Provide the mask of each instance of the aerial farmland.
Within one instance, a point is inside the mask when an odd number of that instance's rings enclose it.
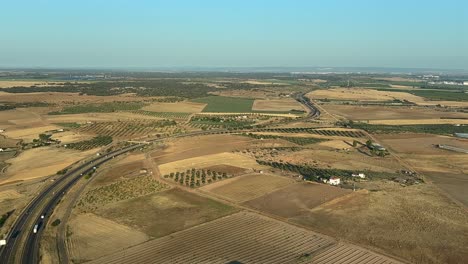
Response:
[[[38,253],[44,263],[60,263],[59,259],[74,263],[346,263],[456,263],[468,257],[464,242],[468,233],[466,207],[466,154],[436,147],[440,145],[468,150],[468,142],[453,133],[467,133],[465,99],[451,96],[452,91],[440,89],[432,95],[430,87],[418,88],[420,78],[413,75],[414,85],[404,86],[400,75],[365,79],[359,74],[352,75],[353,88],[335,80],[351,78],[336,73],[332,77],[286,73],[287,78],[276,79],[275,75],[243,76],[226,74],[193,78],[165,73],[164,78],[142,78],[127,72],[130,79],[125,81],[49,82],[2,81],[0,133],[0,191],[1,235],[6,236],[35,196],[50,187],[50,198],[60,194],[61,202],[40,215],[42,238]],[[73,179],[67,190],[52,189],[71,175]]]

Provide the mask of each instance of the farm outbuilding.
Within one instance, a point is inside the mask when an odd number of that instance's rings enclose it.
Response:
[[[336,177],[333,177],[329,179],[328,183],[331,185],[339,185],[341,181],[340,178]]]
[[[354,174],[350,175],[353,177],[364,178],[367,176],[363,173],[356,173],[358,174]]]

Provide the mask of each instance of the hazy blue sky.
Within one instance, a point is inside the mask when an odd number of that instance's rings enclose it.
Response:
[[[27,1],[17,0],[13,1],[1,0],[0,5],[0,66],[7,67],[137,67],[192,66],[358,66],[446,68],[468,68],[468,0],[433,1],[429,0],[303,0],[288,0],[280,1],[268,0],[206,1],[202,0],[184,1],[171,0],[163,1],[130,1],[108,0],[79,1],[59,0],[55,1],[33,0]]]

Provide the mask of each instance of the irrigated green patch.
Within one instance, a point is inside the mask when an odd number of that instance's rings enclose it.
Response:
[[[202,103],[206,103],[207,105],[203,110],[203,112],[224,112],[243,113],[252,112],[252,107],[255,99],[243,98],[226,97],[220,96],[208,96],[210,97],[205,97],[192,100],[194,102]]]

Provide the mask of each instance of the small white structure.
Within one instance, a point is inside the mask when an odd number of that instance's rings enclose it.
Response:
[[[327,182],[331,185],[339,185],[340,183],[340,179],[341,178],[333,177]]]
[[[379,144],[377,143],[372,143],[371,148],[374,149],[375,149],[379,151],[384,151],[387,149],[385,148]]]
[[[0,129],[0,133],[2,133],[6,131],[4,129]]]
[[[2,148],[0,148],[0,152],[3,152],[6,151]]]
[[[468,86],[468,81],[464,81],[463,84],[463,85]]]
[[[364,179],[366,177],[364,173],[359,173],[357,174],[352,174],[352,177],[358,177]]]
[[[7,240],[4,239],[0,240],[0,246],[6,245],[6,241]]]
[[[58,132],[64,132],[64,129],[61,128],[56,131]]]

